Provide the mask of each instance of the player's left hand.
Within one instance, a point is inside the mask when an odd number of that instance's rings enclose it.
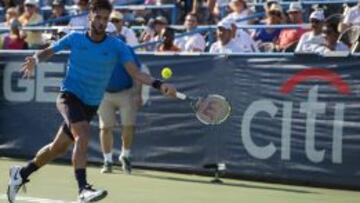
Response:
[[[172,85],[168,83],[163,83],[161,86],[161,91],[164,95],[172,97],[176,97],[176,92],[177,92],[176,88]]]

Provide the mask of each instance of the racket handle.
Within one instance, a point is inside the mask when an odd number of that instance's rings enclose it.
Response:
[[[187,97],[184,93],[178,92],[176,92],[176,96],[178,99],[185,100],[187,99]]]

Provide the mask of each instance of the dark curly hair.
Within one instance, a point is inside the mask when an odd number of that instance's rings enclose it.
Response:
[[[107,0],[91,0],[90,3],[90,11],[94,12],[95,11],[100,9],[104,9],[110,11],[111,13],[112,9],[112,4]]]

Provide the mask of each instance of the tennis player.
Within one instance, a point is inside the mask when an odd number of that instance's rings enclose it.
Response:
[[[66,49],[70,50],[70,53],[66,76],[62,82],[61,91],[57,99],[57,107],[65,122],[60,127],[53,141],[39,150],[34,158],[24,167],[16,166],[10,167],[10,177],[7,194],[10,203],[15,202],[15,198],[17,193],[22,186],[29,181],[29,176],[34,172],[57,157],[65,153],[70,145],[73,144],[72,161],[79,191],[79,202],[94,202],[102,199],[107,195],[107,191],[93,188],[88,182],[86,176],[87,154],[88,145],[90,137],[90,121],[95,114],[100,103],[104,93],[115,64],[119,61],[123,64],[130,76],[141,83],[151,85],[155,88],[159,89],[164,94],[168,96],[175,96],[177,90],[173,86],[154,79],[147,74],[140,72],[134,62],[133,58],[125,44],[115,37],[108,36],[105,31],[112,8],[111,4],[106,0],[93,0],[90,5],[89,22],[89,30],[85,32],[73,32],[65,36],[50,47],[40,51],[31,56],[26,58],[22,69],[24,76],[29,77],[38,63],[47,59],[54,55],[58,51]]]

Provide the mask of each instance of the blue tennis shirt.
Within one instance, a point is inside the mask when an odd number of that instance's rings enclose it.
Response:
[[[133,85],[133,80],[131,76],[128,73],[123,65],[123,64],[118,62],[115,67],[114,69],[108,85],[106,89],[109,92],[118,92],[131,88]],[[139,60],[132,47],[128,46],[129,50],[131,54],[134,59],[136,65],[137,65],[139,69],[141,66],[140,60]]]
[[[113,36],[106,36],[105,39],[100,42],[96,42],[92,41],[86,32],[72,32],[53,44],[51,48],[55,52],[67,49],[71,51],[70,54],[66,74],[61,86],[61,91],[68,91],[74,94],[87,105],[92,105],[96,106],[100,104],[102,98],[114,68],[117,63],[124,64],[128,62],[134,62],[133,56],[125,43]]]

